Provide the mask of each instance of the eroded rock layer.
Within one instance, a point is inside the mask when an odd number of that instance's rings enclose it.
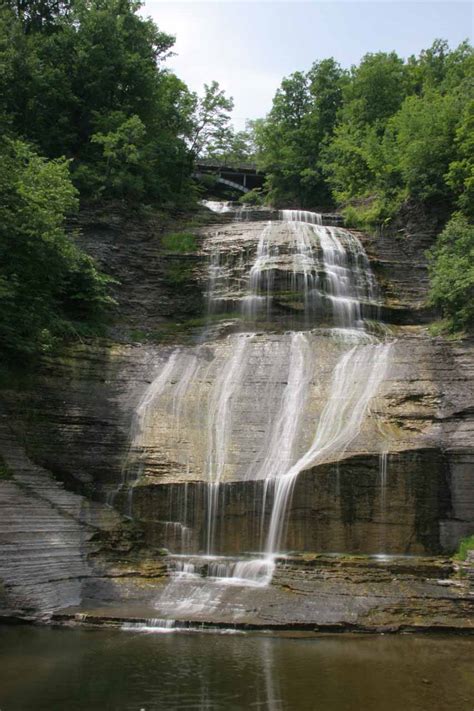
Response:
[[[165,546],[177,552],[205,551],[209,461],[209,417],[222,418],[232,403],[232,416],[223,446],[227,448],[213,534],[218,554],[260,550],[272,507],[272,492],[264,492],[265,445],[279,429],[272,429],[288,380],[288,363],[292,345],[290,326],[305,339],[304,355],[312,365],[305,384],[305,405],[292,446],[302,452],[308,449],[326,400],[330,379],[342,349],[336,336],[327,337],[328,323],[309,324],[293,258],[286,248],[292,227],[279,225],[280,253],[272,268],[272,317],[258,301],[265,294],[254,288],[250,305],[248,276],[261,240],[264,221],[224,224],[201,229],[200,247],[194,255],[163,255],[153,230],[102,225],[100,235],[90,220],[82,238],[106,269],[124,283],[118,292],[123,318],[116,326],[118,341],[77,345],[61,358],[46,360],[33,382],[2,391],[3,422],[2,451],[6,469],[0,481],[1,530],[0,549],[1,603],[5,609],[48,612],[79,603],[86,597],[118,599],[140,597],[138,579],[153,587],[166,573],[157,550]],[[293,551],[378,554],[434,554],[453,551],[461,537],[474,529],[473,343],[431,338],[417,319],[424,320],[425,267],[419,246],[410,242],[405,255],[402,240],[388,245],[386,236],[372,242],[362,237],[378,279],[378,309],[389,320],[411,324],[392,327],[390,361],[382,383],[356,437],[350,440],[342,456],[305,468],[297,478],[288,511],[285,548]],[[212,412],[213,386],[225,370],[220,367],[240,346],[246,353],[234,372],[228,403]],[[212,295],[219,307],[203,313],[210,293],[208,268],[212,243],[219,246],[219,271]],[[151,329],[154,323],[166,342],[129,342],[133,327]],[[155,407],[140,420],[136,413],[166,366],[169,376],[156,386]],[[144,539],[124,545],[121,532],[131,514]],[[254,327],[242,335],[241,317],[254,319]],[[180,314],[180,330],[169,331],[174,313]],[[302,621],[304,608],[287,619]],[[375,307],[367,303],[366,318],[372,318]],[[132,545],[145,553],[129,557]],[[423,232],[423,250],[430,237]]]

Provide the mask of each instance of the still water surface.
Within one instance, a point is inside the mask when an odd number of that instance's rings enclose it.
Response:
[[[287,637],[235,634],[184,633],[154,634],[119,631],[50,629],[25,627],[11,628],[0,627],[0,711],[108,711],[231,710],[299,711],[474,711],[474,640],[467,638],[407,636],[351,636]]]

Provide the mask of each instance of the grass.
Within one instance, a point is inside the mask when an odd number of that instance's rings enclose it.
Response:
[[[191,318],[183,321],[165,322],[156,330],[146,332],[141,330],[131,330],[129,336],[132,341],[139,342],[164,343],[172,342],[177,338],[185,336],[191,336],[192,329],[203,328],[212,323],[216,323],[223,320],[234,319],[240,317],[239,313],[230,312],[226,313],[214,314],[210,316],[203,316]]]
[[[461,340],[466,337],[466,331],[453,331],[453,327],[451,322],[447,319],[441,319],[443,320],[438,320],[431,323],[428,328],[430,335],[434,337],[439,336],[443,336],[447,340],[454,341]]]
[[[164,235],[162,239],[162,246],[166,251],[179,254],[192,252],[197,249],[197,240],[195,235],[190,232],[185,232],[183,231]]]
[[[474,550],[474,534],[470,536],[461,540],[457,551],[454,556],[454,559],[461,562],[466,560],[469,552]]]

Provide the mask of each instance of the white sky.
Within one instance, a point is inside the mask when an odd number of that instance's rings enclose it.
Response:
[[[244,128],[246,119],[264,116],[271,107],[272,98],[283,77],[297,70],[308,70],[314,61],[332,56],[345,67],[358,62],[365,53],[392,50],[405,57],[430,46],[435,38],[447,39],[452,47],[473,36],[473,4],[469,2],[427,0],[398,2],[392,0],[366,1],[318,1],[240,0],[188,1],[145,0],[142,14],[151,16],[161,30],[176,36],[175,56],[167,63],[191,89],[200,92],[203,84],[215,79],[235,101],[233,121],[238,130]]]

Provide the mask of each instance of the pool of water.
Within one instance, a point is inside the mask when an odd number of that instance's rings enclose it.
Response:
[[[154,634],[131,631],[51,629],[27,627],[0,627],[0,711],[93,711],[97,710],[166,711],[178,709],[219,710],[247,709],[323,711],[474,711],[474,638],[436,636],[324,636],[316,637],[178,632]]]

